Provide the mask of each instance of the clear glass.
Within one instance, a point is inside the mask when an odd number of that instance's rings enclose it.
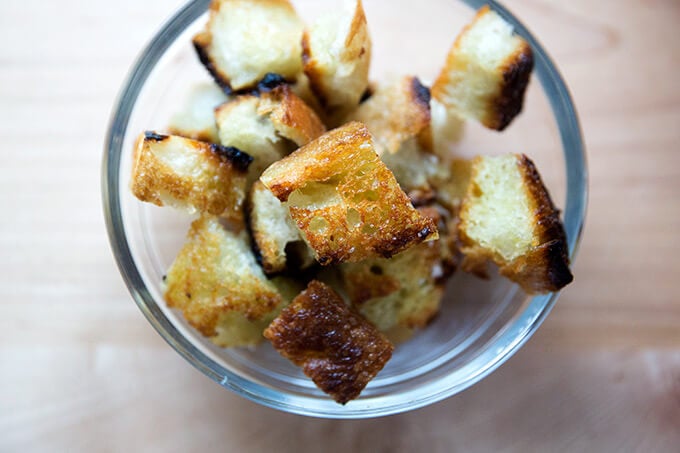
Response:
[[[458,272],[448,285],[441,313],[430,326],[396,349],[394,357],[358,398],[342,407],[320,392],[299,370],[277,354],[268,344],[252,349],[221,349],[213,346],[185,323],[181,316],[164,305],[160,287],[162,276],[181,246],[191,220],[184,214],[138,202],[128,191],[133,140],[143,129],[164,129],[170,115],[178,109],[192,84],[210,79],[199,63],[190,44],[191,36],[204,24],[209,0],[196,0],[186,5],[171,18],[141,54],[124,85],[112,117],[104,152],[102,194],[110,241],[121,272],[137,305],[161,336],[191,364],[224,387],[261,404],[292,413],[331,418],[360,418],[382,416],[419,408],[455,394],[473,385],[507,360],[541,324],[556,301],[558,294],[527,298],[516,286],[495,275],[489,283]],[[582,137],[575,110],[563,79],[538,41],[505,8],[493,2],[470,0],[431,0],[414,7],[411,1],[364,0],[374,42],[373,81],[408,71],[427,81],[435,76],[455,35],[481,5],[488,3],[532,44],[537,62],[523,113],[502,135],[469,123],[457,152],[466,155],[482,153],[524,152],[537,163],[557,205],[562,207],[572,260],[579,240],[585,216],[587,177]],[[302,0],[294,2],[299,12],[308,19],[333,3]]]

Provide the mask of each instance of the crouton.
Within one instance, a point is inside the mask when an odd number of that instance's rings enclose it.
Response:
[[[524,95],[533,66],[533,55],[530,45],[520,36],[513,34],[513,27],[487,6],[483,6],[478,12],[472,23],[467,26],[457,38],[449,52],[445,66],[432,87],[433,96],[460,116],[477,120],[489,129],[503,130],[522,109]]]
[[[160,206],[167,205],[185,209],[192,213],[199,212],[220,216],[238,223],[243,221],[243,204],[245,197],[246,176],[252,157],[234,147],[226,147],[176,136],[163,135],[152,132],[145,132],[137,139],[133,160],[131,190],[138,199]]]
[[[242,149],[255,157],[249,172],[249,183],[258,178],[262,171],[274,162],[282,158],[299,145],[303,145],[316,138],[325,132],[325,128],[314,112],[284,84],[259,95],[241,95],[215,109],[215,115],[220,143]]]
[[[262,331],[277,314],[286,302],[273,283],[266,278],[251,252],[245,231],[238,235],[226,230],[215,217],[205,216],[193,222],[188,235],[188,240],[174,261],[165,278],[166,287],[164,295],[169,307],[181,310],[186,320],[202,334],[221,347],[250,345],[260,343]]]
[[[458,232],[465,257],[463,269],[476,269],[480,262],[490,260],[498,264],[501,274],[516,282],[529,294],[557,291],[572,281],[573,277],[569,269],[568,247],[563,226],[548,193],[533,163],[526,156],[509,154],[497,157],[476,157],[472,165],[471,180],[461,206]]]
[[[418,135],[418,143],[423,150],[434,154],[444,161],[450,160],[453,147],[463,138],[465,122],[455,111],[447,109],[445,105],[432,96],[430,103],[430,122]]]
[[[293,142],[298,146],[303,146],[322,135],[326,130],[325,126],[313,110],[286,85],[281,85],[261,95],[257,113],[262,116],[268,115],[277,133],[283,137]]]
[[[270,274],[281,272],[286,268],[289,258],[293,259],[298,268],[305,268],[314,263],[313,253],[304,242],[295,224],[291,218],[286,205],[281,203],[260,181],[256,181],[251,188],[249,203],[249,222],[251,233],[265,273]]]
[[[382,155],[385,151],[391,153],[397,152],[403,143],[419,134],[430,123],[430,94],[429,89],[421,84],[417,77],[411,76],[406,76],[388,85],[380,87],[364,102],[353,112],[349,114],[349,119],[362,122],[368,127],[376,142],[378,155]]]
[[[323,265],[336,264],[346,261],[358,261],[372,257],[389,257],[423,241],[437,239],[437,229],[433,222],[418,213],[397,183],[393,175],[376,154],[372,138],[365,125],[353,122],[331,131],[272,165],[263,173],[260,179],[280,201],[287,202],[291,217],[301,231],[305,240],[314,251],[316,259]]]
[[[352,305],[364,316],[383,332],[390,333],[399,330],[403,332],[424,327],[438,313],[446,279],[453,274],[455,267],[449,245],[446,241],[445,227],[440,225],[440,239],[417,245],[388,259],[370,259],[355,263],[345,263],[340,266],[346,292]],[[438,222],[443,220],[436,208],[422,208],[418,210],[424,215]]]
[[[293,82],[302,69],[301,49],[301,39],[304,25],[288,0],[211,0],[209,19],[204,30],[193,37],[193,43],[200,60],[219,85],[227,92],[245,90],[254,87],[269,71],[278,74]]]
[[[394,175],[402,189],[406,192],[415,206],[419,206],[427,204],[434,200],[435,194],[432,183],[437,180],[447,180],[446,166],[442,164],[441,160],[437,155],[425,152],[419,147],[415,138],[411,138],[403,144],[396,153],[385,153],[381,155],[381,159]]]
[[[219,139],[215,122],[214,109],[228,100],[228,96],[218,87],[212,83],[207,83],[194,86],[185,100],[182,109],[173,115],[168,126],[168,132],[171,134],[202,141],[206,141],[212,143],[219,143]]]
[[[355,0],[346,4],[350,9],[341,16],[331,15],[322,18],[304,33],[302,40],[304,71],[309,80],[311,88],[321,103],[329,112],[338,111],[349,111],[358,104],[368,85],[368,76],[371,57],[371,41],[361,0]]]
[[[302,367],[303,371],[323,391],[331,396],[336,402],[343,404],[358,397],[369,381],[373,379],[391,357],[393,346],[374,326],[348,307],[339,295],[326,285],[317,281],[311,281],[305,291],[298,295],[264,331],[264,335],[279,353],[297,365]]]

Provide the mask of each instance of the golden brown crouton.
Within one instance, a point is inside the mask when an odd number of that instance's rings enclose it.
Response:
[[[391,357],[393,346],[375,327],[348,307],[339,295],[326,285],[312,280],[305,291],[298,295],[265,330],[264,335],[278,352],[298,366],[302,366],[304,373],[311,378],[320,389],[333,397],[336,402],[343,404],[358,397],[369,381],[373,379]]]
[[[264,276],[251,251],[245,232],[237,235],[223,228],[217,218],[206,216],[194,221],[188,234],[188,240],[174,261],[165,279],[166,286],[165,298],[169,307],[180,309],[189,323],[216,344],[223,347],[248,345],[260,342],[262,331],[278,313],[285,302],[275,285]]]
[[[345,263],[340,266],[344,281],[344,287],[350,300],[357,310],[382,331],[387,333],[394,332],[396,328],[402,332],[423,327],[438,313],[446,279],[453,274],[455,263],[447,240],[445,226],[441,225],[439,240],[417,245],[388,259],[370,259],[355,263]],[[420,213],[438,222],[444,222],[436,208],[419,208]]]
[[[421,216],[414,208],[395,180],[394,176],[382,162],[374,150],[372,139],[365,125],[353,122],[328,133],[270,166],[262,175],[260,179],[282,203],[287,201],[291,217],[302,232],[305,240],[315,252],[316,258],[322,265],[335,264],[347,261],[358,261],[371,257],[389,257],[425,240],[437,238],[437,229],[432,221]]]
[[[253,88],[268,73],[277,73],[293,82],[302,69],[301,49],[301,39],[304,25],[288,0],[211,0],[209,19],[205,29],[194,37],[193,42],[199,58],[218,84],[228,92]]]
[[[251,188],[249,204],[249,223],[251,232],[264,269],[267,274],[271,274],[283,271],[288,261],[289,254],[293,254],[292,258],[300,268],[305,268],[314,263],[313,253],[304,242],[295,224],[291,218],[286,205],[281,203],[260,181],[256,181]]]
[[[262,171],[272,163],[280,159],[298,146],[303,145],[316,138],[325,132],[325,128],[314,112],[284,84],[259,95],[241,95],[215,109],[215,115],[220,143],[226,146],[234,146],[247,152],[255,158],[249,172],[249,183],[258,178]]]
[[[228,100],[228,96],[218,87],[212,83],[195,85],[190,92],[181,110],[173,115],[168,126],[168,130],[170,134],[212,143],[219,143],[219,139],[215,122],[214,109]]]
[[[243,205],[247,170],[252,160],[251,156],[233,147],[226,147],[176,136],[163,135],[152,132],[145,132],[137,140],[133,160],[131,188],[134,195],[141,200],[161,206],[165,205],[221,216],[235,222],[241,222],[243,218]]]
[[[365,123],[375,140],[378,154],[382,155],[386,151],[390,153],[396,153],[403,143],[419,134],[430,123],[430,94],[429,89],[421,84],[417,77],[411,76],[405,76],[393,83],[378,88],[369,99],[362,103],[356,110],[349,114],[348,119]]]
[[[514,34],[512,27],[488,7],[487,5],[480,9],[472,23],[467,26],[457,38],[448,55],[446,63],[432,88],[433,97],[441,102],[461,116],[478,120],[486,127],[497,130],[503,130],[522,109],[524,95],[533,66],[533,56],[531,48],[527,42],[519,36]]]
[[[351,4],[351,10],[346,12],[342,16],[330,15],[322,18],[309,30],[305,31],[302,42],[303,52],[304,71],[308,78],[312,89],[323,106],[329,111],[349,111],[357,105],[368,85],[368,76],[371,57],[371,42],[361,0],[357,0]]]
[[[481,261],[491,260],[499,265],[501,274],[516,282],[528,293],[542,293],[556,291],[571,282],[573,278],[570,271],[566,237],[559,215],[533,163],[526,156],[509,154],[497,157],[477,157],[473,162],[471,180],[460,211],[459,235],[465,256],[464,269],[476,269]]]

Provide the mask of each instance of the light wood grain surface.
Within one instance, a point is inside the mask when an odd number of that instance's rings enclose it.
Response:
[[[0,179],[0,451],[264,451],[499,451],[678,451],[680,443],[680,145],[680,3],[675,0],[599,1],[516,0],[506,2],[550,50],[571,88],[582,121],[590,168],[590,202],[585,234],[574,270],[577,281],[564,292],[547,322],[520,352],[485,381],[460,395],[416,412],[380,419],[350,422],[309,419],[264,408],[229,393],[189,366],[153,330],[132,301],[115,266],[107,240],[100,201],[100,161],[107,119],[117,92],[137,52],[180,1],[1,0],[0,5],[0,135],[3,143]]]

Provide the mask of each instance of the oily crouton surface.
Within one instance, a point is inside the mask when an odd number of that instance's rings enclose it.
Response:
[[[516,282],[529,294],[556,291],[571,282],[573,278],[570,271],[566,237],[559,215],[533,163],[526,156],[509,154],[497,157],[476,157],[473,162],[471,180],[460,210],[459,236],[462,244],[462,251],[465,255],[464,268],[475,269],[482,261],[491,260],[499,265],[501,274]]]
[[[422,85],[418,78],[413,76],[406,76],[390,84],[378,87],[376,91],[364,102],[359,105],[356,110],[349,114],[348,119],[362,122],[366,125],[376,141],[378,155],[385,152],[396,153],[404,142],[420,133],[430,123],[430,93],[428,88]]]
[[[233,146],[244,150],[255,158],[249,172],[249,182],[257,179],[264,169],[287,154],[297,146],[303,145],[316,138],[325,132],[325,127],[313,111],[285,85],[281,85],[258,95],[241,95],[215,109],[215,117],[220,143],[226,146]]]
[[[335,264],[347,261],[357,261],[371,257],[389,257],[425,240],[437,238],[437,229],[432,220],[423,217],[415,210],[389,170],[375,152],[370,134],[364,124],[353,122],[331,131],[272,165],[263,173],[260,179],[281,202],[288,202],[290,215],[303,234],[305,240],[315,252],[316,258],[322,265]]]
[[[533,55],[530,45],[520,36],[513,34],[512,26],[505,21],[488,7],[487,5],[480,9],[472,23],[467,26],[457,38],[450,51],[445,65],[432,88],[432,96],[463,117],[479,120],[486,127],[500,131],[504,129],[522,109],[525,92],[533,66]]]
[[[338,15],[330,15],[322,18],[304,33],[302,44],[303,50],[304,71],[309,80],[311,88],[322,105],[329,111],[348,111],[357,105],[368,85],[368,77],[372,48],[365,15],[361,0],[351,2],[350,10]]]
[[[277,73],[293,82],[302,69],[301,49],[301,39],[304,25],[288,0],[211,0],[209,20],[204,30],[194,37],[193,43],[200,60],[219,85],[228,92],[253,88],[268,73]]]
[[[303,268],[313,264],[314,260],[313,253],[304,242],[288,211],[287,207],[278,200],[260,181],[256,181],[251,188],[249,203],[249,223],[251,232],[265,272],[271,274],[283,271],[286,267],[289,258],[294,259],[296,264]],[[295,256],[290,257],[287,255],[297,253]]]
[[[166,287],[164,296],[169,307],[180,309],[189,323],[216,344],[223,347],[257,344],[262,340],[262,331],[278,313],[285,302],[275,285],[264,276],[251,251],[245,232],[237,235],[225,229],[215,217],[204,216],[193,222],[189,232],[187,241],[170,268],[165,279]]]
[[[312,281],[304,292],[298,295],[264,331],[264,335],[278,352],[298,366],[302,366],[304,373],[311,378],[319,388],[330,395],[339,403],[343,404],[358,397],[369,381],[373,379],[391,357],[393,346],[375,327],[347,306],[339,295],[328,286],[318,281]]]
[[[181,110],[175,113],[172,117],[168,126],[168,130],[170,134],[212,143],[219,143],[219,139],[215,122],[214,109],[228,100],[228,96],[218,87],[214,83],[198,84],[192,88],[184,103]]]
[[[246,176],[252,157],[236,148],[217,145],[176,136],[163,135],[152,132],[144,132],[137,140],[133,161],[131,190],[138,199],[160,206],[167,205],[185,209],[191,212],[200,212],[220,216],[236,222],[243,221],[243,204],[245,197]]]

